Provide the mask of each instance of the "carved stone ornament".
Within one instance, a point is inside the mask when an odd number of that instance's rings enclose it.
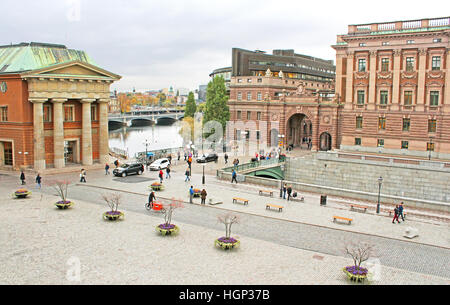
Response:
[[[300,95],[304,94],[305,88],[303,84],[300,84],[297,88],[296,94],[297,93],[299,95]]]
[[[377,78],[380,79],[388,79],[392,78],[392,72],[378,72],[377,74]]]
[[[402,78],[413,79],[413,78],[417,78],[417,72],[401,72],[401,74]]]
[[[393,56],[397,57],[402,55],[402,51],[400,50],[394,50],[393,52]]]
[[[283,78],[283,73],[281,69],[278,75],[280,77],[278,78]]]
[[[265,73],[265,76],[268,77],[272,77],[273,75],[273,74],[270,69],[271,68],[268,68]]]
[[[369,73],[367,72],[355,72],[355,78],[360,79],[368,79],[369,77]]]
[[[423,56],[426,55],[427,55],[427,49],[426,48],[423,48],[419,49],[419,55]]]
[[[439,78],[443,79],[444,77],[444,72],[442,71],[431,71],[427,73],[428,78],[439,79]]]

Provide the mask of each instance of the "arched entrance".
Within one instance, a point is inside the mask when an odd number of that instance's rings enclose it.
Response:
[[[298,113],[291,116],[287,122],[287,142],[288,146],[294,147],[300,147],[303,149],[311,149],[312,133],[312,121],[304,114]]]
[[[324,151],[331,150],[332,144],[332,140],[331,136],[328,132],[324,132],[320,135],[319,150]]]

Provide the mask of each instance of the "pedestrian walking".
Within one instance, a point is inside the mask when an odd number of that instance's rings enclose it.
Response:
[[[186,178],[185,177],[185,182],[190,181],[190,170],[188,167],[185,172]]]
[[[180,161],[180,153],[181,152],[177,151],[177,160]]]
[[[226,152],[224,156],[225,162],[226,165],[228,161],[228,156]]]
[[[207,193],[205,189],[204,188],[201,192],[201,204],[205,204]]]
[[[392,223],[396,223],[395,222],[396,219],[398,223],[400,223],[399,218],[398,220],[399,212],[399,207],[397,204],[394,210],[394,217]]]
[[[191,186],[189,190],[190,200],[191,205],[193,202],[193,197],[194,193],[193,186]]]
[[[187,159],[187,155],[185,151],[184,156],[184,161],[188,160]]]
[[[288,193],[287,199],[289,202],[291,195],[292,191],[292,187],[289,185],[287,188],[287,195]]]
[[[283,199],[286,199],[287,186],[286,182],[283,187]]]
[[[119,161],[116,159],[114,162],[115,167],[117,168],[119,165]]]
[[[110,174],[109,169],[110,167],[108,163],[106,163],[105,168],[105,175],[109,175]]]
[[[86,182],[85,176],[84,173],[84,169],[81,169],[80,174],[80,183],[85,182]]]
[[[160,183],[164,182],[163,181],[163,171],[160,169],[159,173]]]
[[[24,185],[26,184],[25,179],[25,175],[23,170],[22,169],[20,176],[21,184]]]
[[[168,158],[169,162],[170,165],[172,161],[172,156],[170,153],[167,158]]]
[[[152,191],[149,196],[149,202],[150,208],[153,208],[153,204],[156,199],[156,197],[154,191]]]
[[[404,218],[403,209],[404,211],[403,202],[401,202],[398,209],[399,211],[399,216],[401,216],[403,222],[405,221]]]
[[[166,171],[166,179],[171,178],[170,171],[171,171],[170,166],[167,166]]]
[[[237,179],[237,174],[235,170],[233,168],[232,173],[232,178],[231,182],[232,184],[234,180],[235,181],[237,185],[237,181],[236,177]]]
[[[35,180],[37,185],[39,188],[40,189],[41,187],[41,183],[42,179],[39,173],[38,173]]]

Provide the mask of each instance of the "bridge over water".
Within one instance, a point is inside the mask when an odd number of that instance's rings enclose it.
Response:
[[[124,125],[131,126],[146,126],[155,124],[160,125],[170,125],[179,120],[184,119],[184,110],[172,109],[154,109],[152,110],[143,110],[127,112],[122,114],[110,114],[108,118],[110,128],[116,128],[120,127]]]
[[[224,168],[218,171],[217,175],[219,176],[223,173],[230,173],[234,168],[238,175],[253,176],[269,178],[279,180],[284,180],[284,173],[283,168],[285,163],[284,159],[272,158],[268,160],[263,160],[254,162],[246,163],[236,166]]]

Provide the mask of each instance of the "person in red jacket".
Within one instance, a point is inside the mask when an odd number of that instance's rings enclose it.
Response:
[[[160,183],[164,182],[163,181],[163,172],[160,168],[159,176],[160,180]]]
[[[396,223],[395,222],[396,219],[398,223],[400,223],[399,220],[399,208],[397,204],[394,210],[394,217],[392,223]]]

